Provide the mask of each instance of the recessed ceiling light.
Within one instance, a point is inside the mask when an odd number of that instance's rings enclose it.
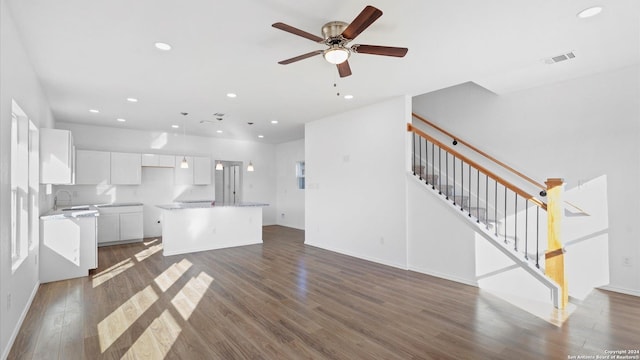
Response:
[[[135,103],[139,101],[137,100],[139,99],[130,97],[126,99],[129,102]]]
[[[271,124],[278,124],[278,120],[271,120]]]
[[[345,94],[344,99],[350,100],[354,98],[354,96],[349,94],[347,95],[346,96]]]
[[[179,128],[179,125],[171,125],[171,127],[175,129]]]
[[[117,121],[120,122],[126,122],[126,119],[122,118],[118,118]]]
[[[89,112],[94,113],[99,113],[99,110],[94,109],[90,109]]]
[[[576,15],[580,18],[587,18],[592,17],[601,13],[602,9],[603,8],[599,6],[595,6],[582,10]]]
[[[233,93],[227,93],[226,96],[230,98],[236,98],[237,96],[237,94]]]
[[[223,131],[222,130],[218,130],[215,132],[219,133],[223,133]]]
[[[258,138],[264,138],[264,135],[258,135]]]
[[[172,49],[171,45],[170,45],[166,43],[160,42],[156,42],[154,45],[157,49],[165,51],[168,51]]]

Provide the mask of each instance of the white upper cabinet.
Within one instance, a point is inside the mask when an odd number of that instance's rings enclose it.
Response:
[[[111,167],[110,152],[89,150],[77,150],[76,155],[76,184],[87,184],[91,185],[98,184],[110,184],[110,179]]]
[[[137,153],[129,153],[111,152],[111,184],[120,185],[132,185],[141,184],[141,154]]]
[[[147,167],[167,167],[171,168],[175,167],[175,155],[147,154],[142,154],[142,166]]]
[[[195,185],[208,185],[212,183],[212,160],[208,157],[193,157],[193,172],[194,170],[193,179]]]
[[[74,160],[75,156],[74,151],[73,138],[70,131],[57,129],[42,128],[40,131],[40,183],[47,184],[72,184],[74,179]]]
[[[192,185],[194,180],[194,168],[193,157],[187,155],[186,158],[188,164],[188,168],[182,168],[180,165],[184,157],[184,156],[175,156],[175,163],[176,165],[174,173],[174,185]]]

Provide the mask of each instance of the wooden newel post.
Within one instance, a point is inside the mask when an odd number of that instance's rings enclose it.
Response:
[[[568,302],[568,291],[567,282],[564,269],[564,250],[561,235],[561,225],[564,210],[562,200],[564,180],[559,178],[549,178],[545,183],[547,187],[547,203],[548,225],[548,243],[547,250],[545,254],[545,274],[556,282],[561,288],[560,308],[564,309]]]

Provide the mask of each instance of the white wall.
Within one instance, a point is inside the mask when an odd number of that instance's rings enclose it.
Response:
[[[399,97],[391,100],[308,123],[305,127],[306,183],[306,212],[305,223],[307,244],[406,269],[406,151],[406,122],[410,121],[410,106],[408,97]]]
[[[40,250],[37,243],[19,268],[13,274],[11,267],[10,236],[10,170],[11,155],[10,150],[11,104],[13,98],[38,127],[53,127],[54,121],[48,103],[21,42],[8,8],[4,0],[0,4],[0,84],[0,168],[2,169],[0,179],[0,350],[2,358],[6,356],[34,294],[39,284],[36,256]],[[37,224],[29,230],[38,234],[39,229]],[[7,300],[10,295],[11,301],[10,307]],[[37,191],[43,193],[41,186]]]
[[[640,295],[640,225],[637,220],[640,216],[639,190],[640,166],[640,67],[635,66],[550,85],[498,96],[470,83],[419,96],[413,99],[413,110],[526,174],[540,181],[552,177],[560,177],[566,180],[567,199],[584,208],[591,217],[567,217],[564,235],[570,267],[581,259],[571,259],[573,245],[575,254],[592,257],[600,268],[603,262],[602,244],[609,244],[608,260],[610,279],[609,289]],[[624,257],[630,257],[631,266],[622,266]]]
[[[298,188],[298,182],[296,176],[296,163],[300,161],[305,161],[305,141],[303,139],[284,143],[276,145],[277,175],[277,221],[278,225],[301,229],[305,229],[305,190]]]
[[[56,128],[72,130],[76,149],[130,152],[207,156],[214,160],[244,161],[243,172],[243,201],[265,202],[271,205],[263,208],[263,225],[276,224],[276,158],[274,145],[254,142],[220,139],[187,135],[187,142],[182,134],[133,130],[58,122]],[[111,185],[97,186],[82,185],[60,186],[55,188],[71,191],[74,204],[109,202],[142,202],[144,206],[144,227],[145,237],[158,236],[162,233],[158,221],[161,213],[154,205],[170,203],[179,200],[215,199],[214,185],[201,186],[183,186],[173,185],[173,169],[143,168],[142,185]],[[256,171],[247,173],[246,166],[251,160]]]

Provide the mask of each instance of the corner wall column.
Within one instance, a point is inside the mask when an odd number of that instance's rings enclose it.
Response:
[[[545,183],[547,187],[548,241],[547,250],[545,254],[545,274],[556,282],[561,288],[560,309],[564,309],[568,302],[568,288],[564,268],[564,250],[561,235],[561,228],[563,213],[562,197],[564,188],[564,180],[560,178],[549,178]]]

